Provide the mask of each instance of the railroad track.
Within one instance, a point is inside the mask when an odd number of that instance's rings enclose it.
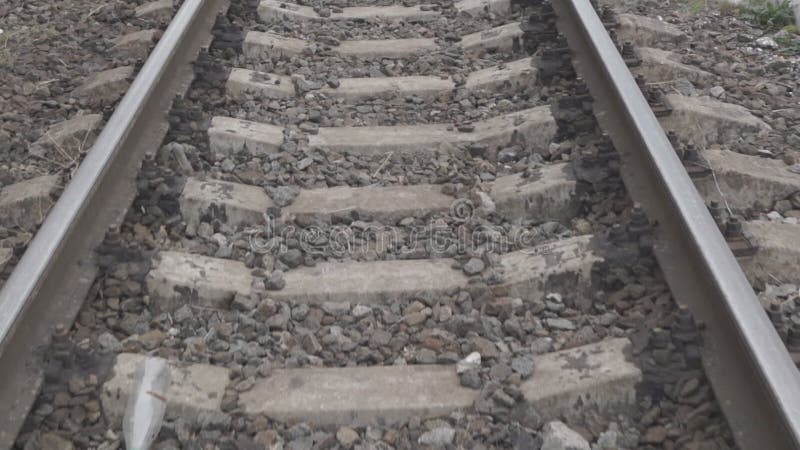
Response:
[[[796,199],[800,181],[776,161],[707,148],[743,133],[768,134],[771,128],[739,106],[658,92],[653,86],[680,75],[700,83],[709,74],[680,62],[658,45],[680,43],[681,34],[658,21],[596,8],[586,0],[514,2],[499,0],[368,5],[355,1],[338,5],[186,0],[1,292],[1,401],[11,417],[0,429],[2,447],[69,440],[82,449],[119,446],[120,424],[135,367],[148,353],[168,358],[173,368],[163,446],[198,448],[210,443],[267,448],[402,448],[431,447],[562,448],[570,439],[587,448],[586,437],[606,449],[717,444],[753,448],[798,448],[798,375],[781,337],[791,348],[798,336],[780,304],[767,318],[750,285],[771,276],[790,281],[799,255],[787,243],[791,225],[738,221],[733,214]],[[765,420],[748,419],[755,409]]]

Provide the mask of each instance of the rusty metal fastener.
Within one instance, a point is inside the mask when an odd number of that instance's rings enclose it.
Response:
[[[724,236],[735,257],[744,257],[754,255],[758,249],[744,234],[744,231],[741,222],[735,217],[731,217],[727,222],[725,228]]]
[[[700,178],[711,175],[711,169],[706,159],[703,157],[694,144],[687,144],[683,153],[682,161],[684,166],[691,178]]]

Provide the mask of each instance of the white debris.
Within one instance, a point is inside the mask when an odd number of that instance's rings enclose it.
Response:
[[[476,352],[472,352],[463,359],[459,361],[456,365],[456,370],[457,374],[463,373],[473,368],[478,368],[481,364],[481,357],[480,353]]]
[[[563,422],[557,421],[547,423],[543,430],[543,442],[540,450],[590,450],[590,445],[580,434],[566,426]]]
[[[776,211],[772,211],[767,214],[767,218],[770,220],[775,221],[779,221],[783,219],[782,215]]]
[[[771,37],[766,36],[756,39],[756,45],[761,48],[772,49],[777,49],[779,46],[777,42]]]

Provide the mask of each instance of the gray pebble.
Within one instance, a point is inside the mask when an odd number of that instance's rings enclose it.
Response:
[[[323,302],[321,306],[322,310],[328,314],[335,316],[340,316],[349,313],[350,309],[350,302]]]
[[[264,285],[267,290],[279,290],[284,288],[286,284],[283,271],[279,270],[275,270],[264,280]]]
[[[463,271],[468,275],[474,275],[478,274],[484,270],[485,266],[484,262],[478,258],[471,258],[463,267]]]
[[[422,434],[418,439],[418,443],[422,445],[441,446],[452,444],[455,434],[455,430],[450,427],[439,427]]]
[[[527,354],[513,358],[511,364],[511,368],[517,373],[524,379],[530,377],[533,372],[534,368],[534,360],[533,355]]]
[[[122,351],[122,345],[118,339],[114,335],[109,332],[105,332],[98,336],[97,340],[102,349],[111,352],[118,352]]]
[[[292,186],[281,186],[274,188],[267,188],[267,193],[278,206],[283,207],[289,205],[296,197],[300,192],[299,188]]]
[[[548,318],[544,320],[548,327],[555,330],[570,331],[575,330],[576,328],[575,324],[571,321],[567,319],[563,318]]]
[[[482,381],[480,377],[480,373],[478,368],[470,368],[459,374],[459,378],[461,386],[467,387],[473,389],[481,389]]]

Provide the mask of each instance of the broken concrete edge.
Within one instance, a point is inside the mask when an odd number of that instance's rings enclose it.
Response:
[[[80,86],[73,91],[72,94],[86,103],[95,106],[108,102],[114,101],[121,97],[127,90],[134,76],[135,66],[121,66],[93,74]]]
[[[263,415],[279,421],[303,421],[323,425],[341,425],[359,426],[402,422],[415,417],[430,418],[444,416],[459,410],[470,410],[481,391],[461,387],[454,365],[371,366],[369,367],[277,369],[267,378],[256,378],[252,388],[239,394],[238,409],[248,415]],[[538,356],[533,374],[520,387],[526,402],[534,407],[546,419],[571,416],[593,410],[600,412],[615,412],[634,407],[637,385],[642,381],[642,372],[629,358],[630,341],[626,338],[612,338],[595,343]],[[229,370],[219,366],[170,362],[172,383],[166,393],[168,419],[180,418],[191,423],[209,424],[227,421],[221,409],[222,398],[231,384]],[[101,401],[107,421],[118,429],[134,382],[134,374],[144,355],[123,353],[117,356],[111,376],[102,386]]]
[[[125,57],[130,57],[143,59],[147,55],[151,48],[161,38],[162,31],[158,29],[146,29],[126,34],[114,40],[114,44],[111,50]]]
[[[220,408],[225,389],[229,383],[230,371],[222,367],[203,364],[194,364],[169,361],[171,383],[166,393],[167,407],[165,417],[172,420],[179,418],[192,423],[219,423],[225,421],[225,415]],[[105,416],[112,426],[120,428],[129,396],[134,387],[136,370],[138,366],[147,356],[128,353],[122,353],[117,356],[109,379],[102,385],[101,402]]]
[[[756,220],[743,223],[744,232],[759,249],[753,256],[742,257],[738,260],[749,280],[755,285],[782,283],[800,284],[800,273],[798,269],[800,265],[800,224],[793,224],[776,221]]]
[[[6,186],[0,190],[0,225],[9,228],[18,227],[29,230],[39,225],[44,219],[54,203],[53,195],[60,186],[60,177],[56,175],[44,175]]]
[[[693,66],[681,63],[679,54],[672,52],[655,48],[647,47],[640,47],[638,49],[642,64],[638,67],[632,69],[635,73],[643,75],[648,82],[670,82],[679,78],[685,78],[694,83],[700,81],[704,81],[708,82],[714,79],[715,75]]]
[[[682,138],[702,148],[715,143],[724,144],[728,142],[734,142],[745,134],[765,135],[773,130],[770,126],[750,112],[747,108],[735,104],[722,102],[706,97],[693,97],[676,94],[667,94],[666,98],[673,108],[670,114],[658,119],[664,129],[674,131]]]
[[[776,202],[787,199],[800,190],[800,175],[788,170],[789,166],[780,160],[742,154],[728,150],[706,149],[702,154],[714,173],[692,180],[706,202],[716,201],[738,213],[748,213],[766,210],[771,210]]]
[[[160,21],[165,21],[170,19],[174,11],[174,7],[173,0],[157,0],[151,2],[140,4],[135,10],[134,14],[137,18]]]
[[[642,47],[657,47],[663,45],[667,45],[672,46],[681,44],[687,40],[688,36],[677,27],[662,20],[649,17],[625,13],[621,13],[616,15],[620,25],[617,33],[621,42],[630,42]]]
[[[95,133],[99,129],[103,119],[102,114],[86,114],[73,117],[67,120],[49,126],[35,142],[29,148],[29,152],[36,155],[41,156],[54,147],[58,147],[63,151],[70,151],[73,144],[80,149],[85,148],[89,148],[93,142]]]

